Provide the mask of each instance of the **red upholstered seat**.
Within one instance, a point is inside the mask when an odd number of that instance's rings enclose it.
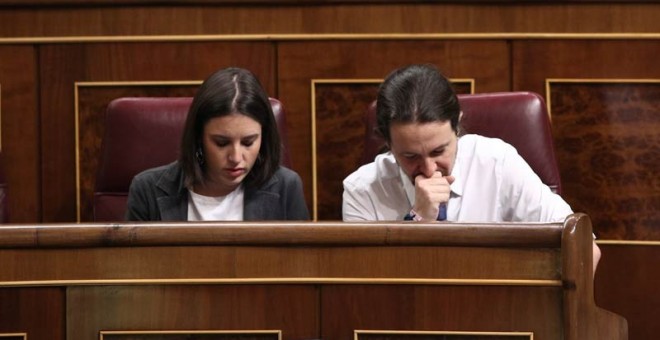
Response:
[[[129,186],[133,177],[141,171],[170,163],[178,159],[182,134],[188,110],[192,102],[192,97],[170,97],[164,98],[144,97],[128,98],[114,99],[108,106],[105,119],[105,134],[103,139],[94,192],[94,221],[123,221],[124,217]],[[289,167],[289,159],[285,115],[282,105],[277,99],[270,98],[283,145],[282,164]]]
[[[471,94],[458,96],[461,108],[464,114],[461,124],[462,128],[461,134],[472,133],[502,139],[515,147],[519,154],[523,157],[544,183],[557,193],[561,194],[561,181],[554,149],[549,117],[543,98],[536,93],[526,92],[504,92],[500,93]],[[365,118],[366,127],[365,150],[362,159],[363,164],[371,162],[378,153],[383,150],[384,142],[375,132],[376,122],[375,100],[367,110]]]

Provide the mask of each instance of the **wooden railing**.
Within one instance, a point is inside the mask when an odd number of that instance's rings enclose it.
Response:
[[[591,267],[591,224],[587,215],[575,214],[563,224],[475,224],[451,223],[433,224],[393,223],[188,223],[10,225],[0,229],[0,334],[26,334],[31,339],[104,339],[175,338],[186,334],[205,339],[407,339],[422,335],[430,339],[557,339],[627,339],[627,327],[625,319],[594,306]]]

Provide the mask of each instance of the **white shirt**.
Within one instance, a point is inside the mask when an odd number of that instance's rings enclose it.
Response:
[[[555,194],[545,185],[513,147],[499,139],[488,138],[476,135],[466,135],[459,138],[457,148],[457,155],[451,175],[455,177],[455,181],[451,184],[451,194],[447,206],[447,220],[465,222],[495,222],[514,221],[537,222],[562,222],[572,211],[570,207],[560,196]],[[401,221],[414,205],[415,193],[414,185],[397,164],[393,155],[389,152],[377,156],[373,162],[363,166],[346,178],[343,183],[344,187],[342,211],[344,221]]]
[[[187,221],[243,221],[244,191],[242,185],[225,196],[215,197],[206,196],[195,193],[191,190],[188,190],[189,194],[188,205],[188,212]]]

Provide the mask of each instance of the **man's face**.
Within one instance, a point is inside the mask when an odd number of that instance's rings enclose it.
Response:
[[[389,147],[398,163],[408,177],[414,182],[415,177],[422,175],[428,178],[432,176],[434,172],[439,171],[445,176],[450,175],[455,162],[457,147],[457,135],[452,129],[449,121],[439,122],[427,123],[394,123],[390,125],[390,142]]]

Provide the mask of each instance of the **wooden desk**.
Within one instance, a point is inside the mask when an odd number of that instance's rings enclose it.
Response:
[[[40,339],[184,339],[187,334],[196,339],[363,339],[535,339],[627,339],[626,320],[594,306],[591,255],[591,223],[587,215],[575,214],[563,224],[534,224],[298,223],[187,223],[36,225],[11,225],[0,229],[0,339]]]

